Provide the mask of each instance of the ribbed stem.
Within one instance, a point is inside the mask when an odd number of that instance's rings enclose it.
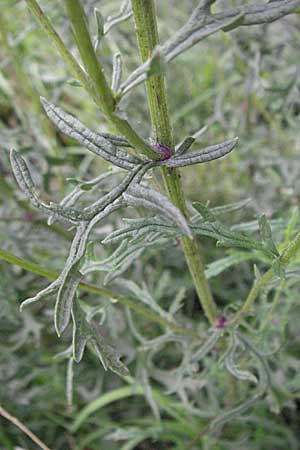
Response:
[[[153,139],[158,143],[167,146],[173,151],[173,143],[172,130],[168,111],[165,84],[161,66],[160,73],[150,76],[146,82],[146,87],[152,126]],[[131,0],[132,7],[134,15],[137,39],[142,62],[146,61],[150,57],[154,50],[159,45],[159,41],[154,3],[153,0]],[[202,306],[205,313],[210,322],[214,323],[217,317],[217,309],[212,296],[208,282],[205,276],[203,263],[200,254],[200,250],[196,242],[187,237],[182,237],[181,242],[182,246],[189,269],[192,276],[197,293]],[[167,168],[162,168],[162,172],[165,188],[170,198],[175,205],[179,207],[185,216],[188,217],[183,193],[180,182],[180,176],[178,170]]]

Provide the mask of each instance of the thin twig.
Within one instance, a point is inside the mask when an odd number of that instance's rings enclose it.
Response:
[[[0,405],[0,414],[1,416],[9,421],[18,428],[24,433],[34,442],[43,450],[50,450],[50,448],[46,445],[32,432],[18,419],[15,417],[11,415]]]

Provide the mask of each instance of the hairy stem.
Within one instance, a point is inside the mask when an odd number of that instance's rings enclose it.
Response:
[[[245,302],[239,311],[237,312],[232,321],[232,323],[237,323],[248,313],[257,297],[262,287],[266,285],[272,278],[274,274],[274,266],[271,266],[269,270],[264,273],[253,285],[247,297]],[[300,249],[300,233],[299,231],[295,237],[288,246],[282,253],[279,258],[279,262],[283,267],[287,265]]]
[[[178,325],[175,322],[169,321],[147,308],[142,306],[132,298],[124,296],[116,292],[102,288],[83,282],[81,282],[78,287],[84,291],[104,296],[104,297],[118,301],[121,304],[128,307],[137,313],[143,315],[149,320],[170,328],[176,333],[197,338],[199,336],[194,332]],[[22,268],[27,271],[31,272],[51,280],[57,279],[59,275],[58,273],[44,268],[32,262],[19,257],[1,248],[0,249],[0,259]]]
[[[168,111],[164,78],[161,69],[160,73],[150,76],[146,82],[146,87],[152,126],[153,138],[157,143],[162,144],[168,147],[173,151],[173,143],[172,130]],[[153,51],[159,44],[159,40],[157,28],[155,9],[153,0],[131,0],[134,15],[137,38],[139,48],[142,62],[146,61],[151,55]],[[197,293],[204,311],[210,322],[214,323],[217,317],[217,308],[214,302],[207,279],[204,272],[204,265],[201,258],[199,249],[195,241],[187,237],[182,237],[181,242],[187,263],[194,282]],[[171,200],[183,213],[187,218],[188,216],[183,193],[180,182],[180,177],[178,169],[162,168],[162,172],[165,188]]]

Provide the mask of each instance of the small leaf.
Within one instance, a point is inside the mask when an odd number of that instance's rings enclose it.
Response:
[[[113,69],[111,87],[112,91],[117,92],[119,89],[121,83],[122,71],[122,61],[120,53],[116,53],[113,58]]]
[[[109,369],[121,376],[126,376],[130,373],[127,368],[120,360],[120,356],[101,334],[100,327],[93,319],[90,324],[86,319],[77,299],[73,303],[72,311],[73,323],[73,351],[75,362],[81,362],[85,347],[88,341],[91,341],[101,362],[105,370]]]
[[[131,5],[131,4],[130,0],[124,0],[121,5],[118,14],[114,16],[108,17],[107,21],[105,22],[104,29],[104,34],[107,34],[110,30],[111,28],[120,23],[128,19],[132,16]]]
[[[195,141],[196,139],[193,137],[189,136],[185,138],[182,143],[179,144],[175,149],[175,156],[179,156],[182,155],[187,152],[192,145]]]
[[[120,355],[107,341],[101,333],[99,325],[95,321],[91,321],[91,327],[93,332],[93,336],[92,341],[97,354],[102,363],[105,370],[109,369],[120,376],[128,376],[129,372],[128,368],[124,365],[120,359]]]
[[[45,298],[47,299],[53,295],[57,292],[59,288],[60,281],[59,279],[52,282],[52,283],[42,290],[37,294],[34,297],[28,298],[21,303],[20,307],[20,311],[22,311],[24,307],[28,306],[28,305],[36,302]]]
[[[73,303],[72,309],[73,327],[73,352],[74,360],[78,363],[80,362],[83,356],[84,350],[87,343],[92,337],[92,333],[90,327],[89,327],[84,314],[76,298]]]
[[[61,283],[58,293],[55,308],[55,326],[58,336],[62,336],[61,335],[68,325],[71,314],[72,304],[78,285],[83,275],[79,271],[79,263],[76,263],[71,269],[67,271]]]
[[[31,175],[25,160],[18,152],[12,149],[10,153],[10,158],[11,164],[16,180],[23,192],[27,197],[31,199],[34,195],[33,193],[34,185]]]
[[[94,14],[97,28],[97,32],[96,49],[98,48],[101,40],[104,35],[104,19],[99,9],[98,8],[94,8]]]
[[[210,222],[216,222],[216,220],[215,216],[208,207],[201,202],[193,202],[192,204],[195,209],[200,213],[205,222],[207,221]]]
[[[257,383],[257,379],[251,372],[244,370],[239,369],[234,360],[239,346],[239,342],[235,335],[232,335],[232,340],[231,347],[226,357],[225,358],[225,366],[228,371],[236,378],[240,380],[252,382],[256,384]]]
[[[74,362],[73,358],[71,357],[68,362],[67,368],[66,387],[66,393],[68,409],[71,411],[73,408],[73,386],[74,376],[74,372],[73,368]]]
[[[196,164],[208,162],[222,157],[231,152],[238,142],[238,138],[226,141],[220,144],[214,145],[198,150],[187,153],[182,155],[176,156],[176,154],[171,158],[160,162],[160,165],[164,165],[168,167],[183,167]]]
[[[266,249],[267,249],[272,253],[278,257],[279,253],[277,249],[273,240],[272,232],[271,227],[265,215],[264,214],[260,216],[258,220],[259,224],[259,228],[262,242]]]

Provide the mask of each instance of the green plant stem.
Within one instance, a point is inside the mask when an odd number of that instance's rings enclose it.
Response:
[[[129,297],[126,297],[116,292],[95,286],[89,283],[81,282],[79,286],[82,290],[106,297],[130,308],[136,312],[144,316],[149,320],[170,328],[176,333],[197,338],[200,337],[194,331],[188,330],[173,322],[165,319],[143,306],[139,304],[133,299]],[[0,259],[24,269],[28,271],[49,279],[52,280],[56,279],[59,275],[58,273],[44,268],[32,262],[19,257],[1,248],[0,249]]]
[[[245,302],[241,308],[236,314],[232,320],[230,324],[236,324],[248,313],[257,297],[262,287],[268,283],[272,278],[274,274],[274,265],[272,265],[269,270],[264,273],[253,285],[247,297]],[[282,266],[286,266],[299,250],[300,248],[300,232],[298,232],[294,239],[290,243],[287,248],[283,251],[279,258],[279,264]]]
[[[53,27],[51,23],[38,4],[36,0],[25,0],[28,7],[31,12],[39,23],[41,27],[45,32],[56,48],[64,61],[67,65],[71,73],[83,86],[89,93],[94,100],[95,94],[86,74],[77,62],[73,56],[65,46],[62,40],[58,34]]]
[[[165,85],[162,70],[160,74],[156,74],[149,77],[146,82],[146,87],[154,140],[158,143],[168,146],[173,151],[173,143],[172,130],[168,110]],[[197,243],[193,240],[187,237],[181,237],[181,243],[185,256],[200,302],[207,317],[212,324],[217,320],[217,308],[212,296],[209,285],[204,272],[204,266]],[[142,62],[146,61],[151,55],[153,51],[159,44],[159,40],[156,19],[155,9],[153,0],[131,0],[132,7],[134,15],[137,39]],[[162,172],[165,188],[171,200],[183,213],[187,218],[188,215],[181,185],[179,170],[167,168],[162,168]]]
[[[64,0],[65,7],[72,27],[73,35],[86,71],[89,75],[97,92],[99,101],[100,102],[103,113],[108,116],[115,110],[115,102],[111,91],[105,77],[103,68],[99,60],[96,55],[92,44],[87,25],[87,20],[81,4],[79,0]]]
[[[114,100],[110,89],[105,79],[102,67],[98,61],[93,48],[87,27],[85,15],[79,0],[65,0],[65,4],[67,9],[75,38],[84,65],[87,72],[85,72],[67,48],[47,17],[38,4],[36,0],[25,0],[29,9],[41,26],[58,51],[61,57],[67,65],[71,73],[81,84],[105,115],[109,123],[132,144],[134,148],[138,149],[143,154],[152,159],[160,159],[159,155],[154,151],[150,145],[146,142],[136,133],[128,122],[117,115],[114,110]]]
[[[154,140],[171,148],[173,147],[171,125],[168,110],[164,78],[162,72],[162,66],[158,71],[158,73],[149,77],[146,82],[146,88]],[[136,34],[141,58],[144,63],[151,55],[153,51],[159,44],[158,30],[157,29],[155,8],[153,0],[132,0],[131,2],[134,15]]]

